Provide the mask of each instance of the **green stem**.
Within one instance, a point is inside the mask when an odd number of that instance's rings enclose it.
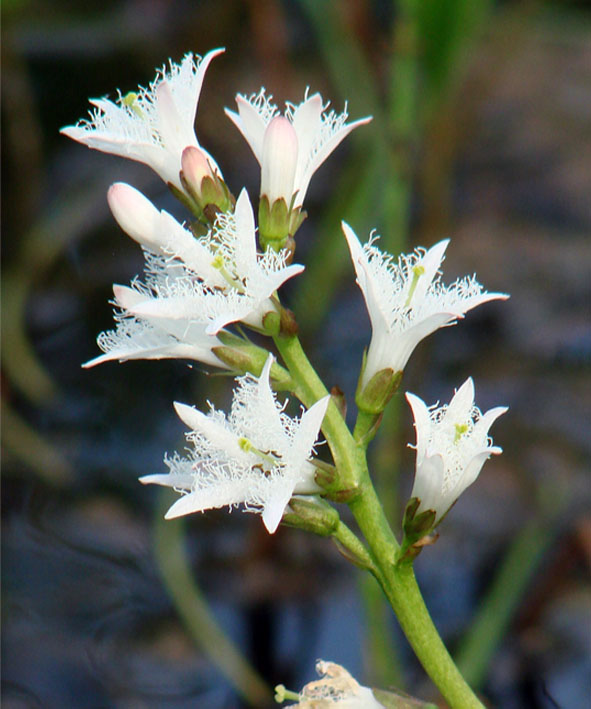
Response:
[[[322,426],[322,431],[330,447],[335,464],[339,472],[339,478],[342,488],[349,490],[354,494],[357,488],[358,473],[360,461],[357,448],[344,419],[335,403],[331,399]],[[285,336],[279,335],[274,338],[276,346],[288,368],[296,386],[295,393],[305,406],[309,407],[329,393],[308,359],[297,336]]]
[[[162,510],[158,509],[155,517],[154,530],[154,549],[156,561],[168,592],[181,619],[200,649],[227,678],[248,704],[255,707],[267,706],[272,698],[271,690],[224,632],[218,624],[192,576],[184,548],[184,520],[165,521]]]
[[[397,639],[391,631],[390,622],[392,610],[379,582],[372,576],[365,574],[360,577],[360,589],[363,602],[364,623],[365,627],[364,636],[365,653],[368,658],[366,665],[367,678],[372,687],[394,687],[398,690],[405,689],[406,682],[402,670],[401,664],[398,660],[398,649],[395,644]]]
[[[396,552],[399,546],[386,520],[380,503],[368,475],[361,485],[360,494],[348,503],[368,544],[378,570],[376,575],[391,605],[408,640],[425,670],[452,707],[460,709],[482,709],[482,705],[460,673],[444,645],[424,603],[410,563],[396,564]]]
[[[365,546],[361,541],[340,519],[338,525],[332,537],[339,549],[348,560],[360,567],[368,570],[375,575],[377,571],[372,557]]]
[[[444,645],[431,619],[416,582],[411,564],[397,564],[397,552],[401,548],[389,525],[369,475],[364,445],[356,443],[336,405],[331,401],[321,428],[330,446],[338,472],[338,485],[356,491],[346,498],[360,529],[368,544],[372,572],[380,583],[397,616],[401,626],[423,667],[452,707],[460,709],[482,709],[482,705],[463,678]],[[295,393],[306,406],[310,406],[328,393],[324,385],[305,354],[297,337],[279,335],[274,338],[276,345],[296,384]],[[346,535],[349,530],[343,525],[340,533]],[[347,544],[354,543],[347,535]]]
[[[412,564],[406,562],[387,573],[387,583],[384,589],[406,636],[425,670],[452,708],[463,709],[485,709],[483,705],[462,676],[442,641],[426,607],[416,581]]]

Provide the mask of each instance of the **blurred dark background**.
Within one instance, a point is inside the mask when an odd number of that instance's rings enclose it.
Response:
[[[440,331],[418,348],[402,384],[430,403],[446,400],[472,374],[480,407],[511,406],[492,432],[505,454],[491,461],[445,521],[438,543],[418,557],[417,574],[437,626],[490,707],[583,708],[591,695],[591,519],[589,505],[591,190],[591,13],[587,2],[385,1],[179,0],[75,1],[7,0],[3,3],[2,190],[4,211],[2,300],[3,574],[2,700],[5,707],[211,707],[274,706],[261,681],[297,689],[312,678],[316,657],[343,663],[363,684],[401,687],[425,699],[436,699],[378,591],[326,541],[286,528],[269,538],[257,516],[217,511],[164,525],[160,517],[169,499],[137,484],[138,475],[163,471],[162,453],[183,448],[183,427],[172,412],[172,400],[224,408],[230,398],[230,382],[181,361],[113,363],[85,372],[79,365],[96,354],[95,335],[112,326],[111,287],[142,272],[141,250],[116,227],[104,196],[112,181],[128,181],[183,218],[165,186],[144,166],[86,149],[57,133],[87,114],[87,99],[147,85],[167,60],[225,45],[206,76],[196,123],[200,142],[215,156],[236,195],[244,184],[256,196],[259,170],[246,144],[223,114],[236,92],[251,93],[264,84],[279,102],[300,100],[307,85],[340,110],[346,99],[353,119],[372,113],[375,122],[358,130],[314,176],[306,202],[309,217],[299,233],[297,257],[308,269],[288,290],[287,299],[300,319],[304,340],[328,385],[338,384],[352,402],[361,353],[369,338],[367,318],[338,225],[345,217],[363,239],[375,226],[393,253],[450,237],[444,280],[475,271],[487,289],[511,293],[511,301],[483,305],[456,327]],[[404,445],[414,439],[407,407],[400,399],[374,448],[374,465],[395,530],[412,483],[413,455]],[[234,669],[210,622],[212,615],[254,669]]]

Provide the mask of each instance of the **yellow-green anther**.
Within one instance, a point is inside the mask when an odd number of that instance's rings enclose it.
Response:
[[[287,689],[284,685],[278,685],[274,688],[275,690],[275,701],[278,703],[282,703],[286,701],[295,701],[299,702],[301,698],[300,694]]]
[[[419,264],[412,268],[413,275],[413,279],[410,288],[408,296],[404,308],[409,307],[413,296],[419,281],[420,277],[424,275],[425,271],[425,267]]]
[[[455,431],[456,431],[454,439],[454,444],[457,444],[462,435],[465,434],[468,430],[468,424],[455,424]]]
[[[237,290],[242,293],[245,291],[243,284],[228,271],[226,267],[226,263],[222,255],[218,253],[214,258],[211,264],[213,268],[217,269],[228,284]]]
[[[274,465],[278,462],[278,458],[262,451],[253,445],[253,443],[248,439],[244,437],[240,437],[238,440],[238,444],[241,450],[247,453],[253,452],[254,453],[264,460]]]
[[[224,260],[221,254],[217,254],[213,260],[212,262],[212,266],[217,269],[221,271],[224,267]]]
[[[137,102],[138,94],[134,92],[128,92],[122,99],[122,104],[128,107],[139,117],[143,119],[144,118],[144,114],[140,107],[138,106]]]
[[[254,448],[253,444],[246,438],[242,437],[238,439],[238,444],[241,450],[245,452],[251,452]]]

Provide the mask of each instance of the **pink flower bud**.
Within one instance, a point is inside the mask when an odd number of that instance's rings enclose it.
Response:
[[[189,146],[184,149],[182,153],[181,162],[183,176],[188,186],[196,195],[200,196],[202,180],[206,177],[215,177],[204,151],[194,146]]]
[[[121,228],[132,238],[139,243],[146,246],[150,245],[160,216],[159,212],[149,200],[140,192],[126,183],[118,182],[110,187],[107,194],[108,203],[113,215]]]
[[[283,198],[289,207],[292,199],[298,156],[298,140],[296,132],[291,122],[283,116],[277,116],[271,120],[266,128],[263,139],[261,181],[261,196],[266,195],[271,206],[275,200]]]

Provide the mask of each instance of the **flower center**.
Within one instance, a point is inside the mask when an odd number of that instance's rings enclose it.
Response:
[[[245,288],[243,283],[240,280],[233,276],[227,268],[226,263],[222,255],[219,252],[214,258],[211,265],[218,270],[226,282],[241,293],[245,293]]]
[[[455,431],[454,444],[457,444],[462,436],[463,435],[468,431],[468,424],[457,424],[456,422],[455,427]]]
[[[272,467],[280,464],[281,458],[277,453],[273,454],[269,451],[265,452],[256,447],[250,440],[245,437],[240,437],[238,440],[238,444],[241,450],[248,453],[250,452],[254,453],[267,463]]]
[[[419,279],[425,274],[425,267],[419,264],[412,267],[412,281],[407,299],[404,306],[406,308],[410,307],[411,301],[416,289]]]

